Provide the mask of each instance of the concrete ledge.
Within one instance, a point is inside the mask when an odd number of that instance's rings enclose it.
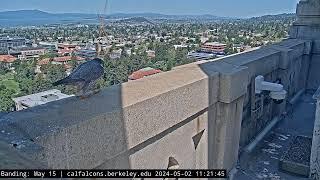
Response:
[[[228,103],[230,103],[247,93],[247,86],[249,82],[248,73],[248,68],[243,66],[241,66],[241,67],[226,63],[223,61],[212,61],[214,62],[210,62],[202,64],[199,66],[205,71],[203,72],[216,71],[220,73],[219,100],[221,102]]]
[[[283,47],[278,45],[274,45],[269,48],[271,48],[277,50],[281,52],[281,55],[279,63],[279,68],[282,69],[286,69],[290,66],[291,62],[292,59],[293,61],[292,54],[294,50],[289,48]]]
[[[306,49],[306,43],[309,42],[310,44],[310,41],[301,40],[295,39],[288,39],[281,42],[275,44],[274,46],[280,46],[286,48],[292,49],[289,53],[289,59],[291,60],[295,60],[300,57],[306,53],[308,52],[305,52],[311,49]]]
[[[237,66],[243,66],[248,67],[249,75],[249,79],[250,79],[257,76],[258,75],[264,75],[274,71],[274,70],[278,69],[281,53],[280,51],[268,48],[261,48],[254,51],[246,52],[237,56],[228,57],[224,59],[223,58],[223,62],[231,64]]]

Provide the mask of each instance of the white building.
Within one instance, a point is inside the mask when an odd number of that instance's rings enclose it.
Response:
[[[175,50],[176,50],[180,48],[188,48],[188,45],[174,45]]]
[[[189,52],[187,56],[188,58],[192,58],[197,60],[198,61],[204,60],[208,60],[216,58],[216,55],[215,54],[207,53],[193,52]]]
[[[54,51],[58,50],[58,43],[44,42],[39,42],[39,46],[44,48],[48,50],[50,52],[54,52]]]
[[[60,92],[62,91],[55,89],[51,89],[53,90],[50,90],[38,93],[20,97],[14,98],[13,99],[14,103],[15,101],[16,110],[18,111],[23,110],[28,108],[33,107],[55,101],[63,99],[74,96],[75,95],[67,95]]]

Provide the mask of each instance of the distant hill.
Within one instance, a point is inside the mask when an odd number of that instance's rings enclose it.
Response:
[[[283,14],[271,15],[267,15],[263,16],[250,18],[252,20],[270,21],[285,19],[292,19],[292,20],[296,18],[296,14],[292,13],[285,13]]]
[[[0,12],[0,19],[19,19],[23,18],[27,20],[34,19],[46,19],[65,18],[72,18],[79,17],[77,18],[92,17],[97,17],[97,15],[91,14],[72,13],[61,13],[57,14],[53,13],[49,13],[38,10],[19,10],[17,11],[10,11]]]
[[[97,15],[92,14],[70,13],[61,13],[59,14],[49,13],[37,10],[20,10],[16,11],[10,11],[0,12],[0,26],[8,27],[9,26],[25,26],[42,25],[49,24],[70,23],[91,23],[98,22],[97,17]]]
[[[10,11],[0,12],[0,26],[4,27],[13,26],[25,26],[40,25],[51,24],[80,23],[87,24],[98,23],[98,14],[68,13],[51,13],[45,12],[38,10],[19,10],[17,11]],[[130,14],[122,13],[116,13],[109,15],[105,16],[106,19],[118,21],[121,20],[133,22],[136,21],[147,22],[151,20],[158,19],[165,19],[182,20],[180,21],[189,20],[203,20],[201,21],[210,20],[221,20],[232,19],[234,18],[222,17],[216,16],[208,14],[202,15],[169,15],[154,13],[128,13]],[[285,17],[290,17],[295,15],[293,14],[283,14],[281,15],[272,15],[268,16],[256,17],[258,19],[271,19],[269,20]]]
[[[0,19],[6,19],[13,18],[11,19],[24,18],[26,17],[31,18],[46,18],[51,17],[51,14],[42,11],[36,10],[20,10],[18,11],[10,11],[0,12]]]
[[[162,17],[166,17],[167,15],[155,13],[115,13],[110,15],[109,15],[106,17],[113,18],[121,18],[136,17],[154,18]]]
[[[10,11],[0,12],[0,19],[5,19],[12,18],[16,19],[17,18],[31,18],[33,19],[44,18],[71,17],[97,17],[97,15],[95,14],[72,13],[57,13],[59,14],[53,13],[49,13],[38,10],[19,10],[17,11]],[[185,17],[192,18],[211,18],[209,19],[218,18],[223,18],[225,17],[220,17],[207,14],[208,15],[168,15],[156,13],[113,13],[115,14],[107,15],[106,18],[128,18],[135,17],[156,18],[187,18]]]
[[[116,21],[116,23],[120,23],[133,24],[149,24],[153,25],[156,23],[154,23],[148,19],[144,17],[134,17],[130,18],[127,18]]]

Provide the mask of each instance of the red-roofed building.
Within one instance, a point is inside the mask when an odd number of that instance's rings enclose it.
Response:
[[[28,47],[24,48],[21,48],[17,50],[22,54],[17,56],[19,57],[18,58],[22,60],[28,59],[31,58],[37,58],[41,55],[44,55],[46,51],[46,49],[45,48],[37,47]]]
[[[77,48],[77,45],[73,44],[58,44],[58,49],[64,49],[73,50]]]
[[[77,50],[81,49],[80,48],[80,47],[74,44],[58,44],[58,54],[62,56],[71,56],[71,54]]]
[[[64,56],[70,56],[74,51],[75,50],[67,49],[59,49],[58,52],[59,55]]]
[[[49,59],[51,58],[46,58],[38,61],[37,64],[36,71],[34,72],[39,73],[41,73],[41,66],[44,65],[51,63],[53,64],[57,64],[64,65],[65,69],[68,71],[73,68],[67,63],[70,61],[74,60],[79,62],[80,63],[85,60],[84,58],[76,56],[77,57],[68,56],[65,56],[61,57],[56,57]]]
[[[70,56],[63,56],[61,57],[54,57],[52,61],[54,65],[55,64],[64,64],[68,62],[68,61],[72,61],[73,60],[78,61],[80,62],[85,60],[84,58],[77,56],[74,57]]]
[[[39,60],[37,63],[37,65],[41,65],[39,66],[44,65],[51,63],[50,62],[50,58],[44,58],[46,59]]]
[[[41,73],[41,66],[49,64],[51,62],[50,58],[44,58],[46,59],[38,60],[35,71],[35,73]]]
[[[0,61],[3,65],[4,67],[11,68],[13,62],[17,60],[17,58],[11,55],[0,55]]]
[[[161,70],[153,69],[154,68],[146,67],[148,68],[141,69],[132,73],[129,77],[129,81],[131,80],[135,80],[143,78],[147,76],[149,76],[163,72]]]
[[[16,60],[17,60],[17,58],[11,55],[0,55],[0,62],[8,63],[12,63],[13,62]]]
[[[219,54],[224,53],[225,49],[227,46],[228,45],[216,42],[210,42],[203,44],[201,47],[201,51],[209,53],[214,53]]]

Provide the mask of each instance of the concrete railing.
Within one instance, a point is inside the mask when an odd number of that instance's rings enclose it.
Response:
[[[169,157],[173,157],[179,162],[180,168],[225,168],[229,170],[237,164],[239,148],[247,143],[275,116],[281,114],[284,109],[285,103],[279,105],[272,103],[264,107],[260,117],[253,114],[255,98],[253,79],[258,75],[264,75],[267,80],[273,81],[280,78],[290,96],[306,87],[307,77],[310,62],[311,42],[307,41],[291,39],[278,44],[231,56],[202,63],[196,63],[178,67],[171,71],[115,86],[105,89],[100,93],[90,98],[82,100],[71,98],[55,102],[7,115],[0,120],[0,139],[13,146],[18,151],[49,168],[167,168]]]

